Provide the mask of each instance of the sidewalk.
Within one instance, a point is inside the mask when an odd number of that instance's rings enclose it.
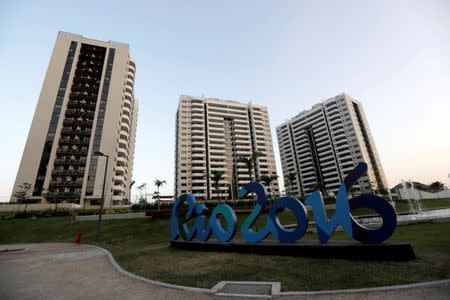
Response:
[[[181,287],[175,288],[165,284],[143,279],[122,270],[109,255],[107,251],[96,247],[87,245],[59,244],[18,244],[14,245],[0,245],[0,299],[49,299],[53,298],[64,299],[197,299],[233,299],[229,297],[215,295],[211,289],[194,289]],[[397,287],[388,290],[309,292],[300,293],[294,292],[281,293],[272,297],[278,299],[426,299],[448,299],[450,292],[450,279],[432,286]]]

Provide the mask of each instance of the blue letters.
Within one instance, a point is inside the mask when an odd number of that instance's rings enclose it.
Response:
[[[352,186],[367,170],[367,164],[360,163],[347,175],[340,187],[336,199],[336,210],[329,221],[326,215],[325,208],[321,193],[317,191],[312,193],[305,201],[306,205],[312,206],[312,210],[320,243],[326,243],[339,224],[347,235],[363,243],[380,243],[389,238],[395,230],[396,224],[396,213],[393,207],[382,198],[374,195],[361,195],[348,200],[348,192]],[[243,223],[240,232],[243,239],[249,243],[255,243],[264,239],[270,234],[282,243],[293,243],[300,239],[306,231],[308,224],[308,216],[307,211],[303,203],[293,197],[281,197],[274,202],[265,218],[265,226],[257,232],[251,229],[267,203],[267,190],[261,183],[251,182],[242,187],[239,192],[239,198],[243,197],[250,193],[256,193],[257,202],[253,210]],[[196,236],[201,241],[207,241],[212,234],[219,242],[226,243],[233,238],[237,230],[237,218],[235,212],[229,205],[221,204],[216,206],[212,212],[209,221],[206,215],[207,207],[203,204],[198,204],[193,195],[183,194],[176,200],[172,209],[170,225],[171,239],[175,240],[180,237],[189,242]],[[368,208],[377,211],[384,222],[379,229],[373,230],[368,229],[358,224],[351,215],[351,211],[360,208]],[[281,209],[289,209],[294,215],[296,219],[296,226],[293,230],[286,229],[280,222],[277,215]],[[187,203],[187,210],[184,217],[179,216],[183,203]],[[219,218],[220,214],[226,222],[226,230],[222,225]],[[189,229],[188,222],[195,218],[194,224]]]

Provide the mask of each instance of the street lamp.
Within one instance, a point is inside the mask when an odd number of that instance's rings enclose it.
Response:
[[[102,211],[104,206],[105,194],[106,179],[109,156],[110,155],[105,155],[105,154],[99,151],[94,152],[95,157],[96,156],[101,156],[106,157],[106,161],[104,174],[102,192],[102,199],[100,205],[99,217],[98,222],[97,228],[96,241],[99,242],[100,233],[100,229],[102,216]]]

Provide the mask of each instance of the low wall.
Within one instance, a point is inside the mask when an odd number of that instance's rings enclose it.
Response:
[[[145,218],[146,217],[145,213],[128,213],[124,214],[106,214],[102,215],[102,220],[109,220],[124,219],[128,219]],[[88,215],[84,216],[76,216],[76,220],[79,221],[93,221],[98,220],[99,216],[97,215]]]
[[[23,211],[25,208],[25,204],[17,204],[13,203],[15,204],[1,204],[0,207],[0,212],[10,212]],[[27,211],[40,210],[44,210],[53,209],[55,208],[55,204],[38,204],[34,203],[36,204],[28,204],[27,207]],[[73,209],[75,205],[68,203],[61,203],[56,206],[60,209],[63,208],[69,209]],[[75,208],[76,208],[80,207],[76,205]]]
[[[407,190],[406,192],[402,189],[397,190],[397,194],[401,200],[412,199],[416,198],[417,199],[433,199],[446,198],[450,198],[450,190],[446,190],[435,193],[428,192],[417,190]]]

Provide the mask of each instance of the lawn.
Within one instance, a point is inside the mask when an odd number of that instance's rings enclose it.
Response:
[[[152,279],[175,284],[208,288],[223,280],[281,281],[283,291],[355,288],[402,284],[432,280],[450,278],[450,223],[399,226],[391,239],[411,242],[417,256],[417,260],[400,262],[384,261],[360,261],[272,256],[245,254],[193,252],[169,248],[169,221],[165,219],[149,219],[103,221],[102,226],[102,241],[99,245],[109,250],[123,268],[133,273]],[[63,242],[73,242],[77,231],[82,232],[82,242],[92,244],[95,238],[96,222],[77,222],[65,217],[0,220],[0,243]],[[305,235],[303,239],[316,239],[318,235],[310,233]],[[333,238],[344,238],[343,232],[337,232]]]

